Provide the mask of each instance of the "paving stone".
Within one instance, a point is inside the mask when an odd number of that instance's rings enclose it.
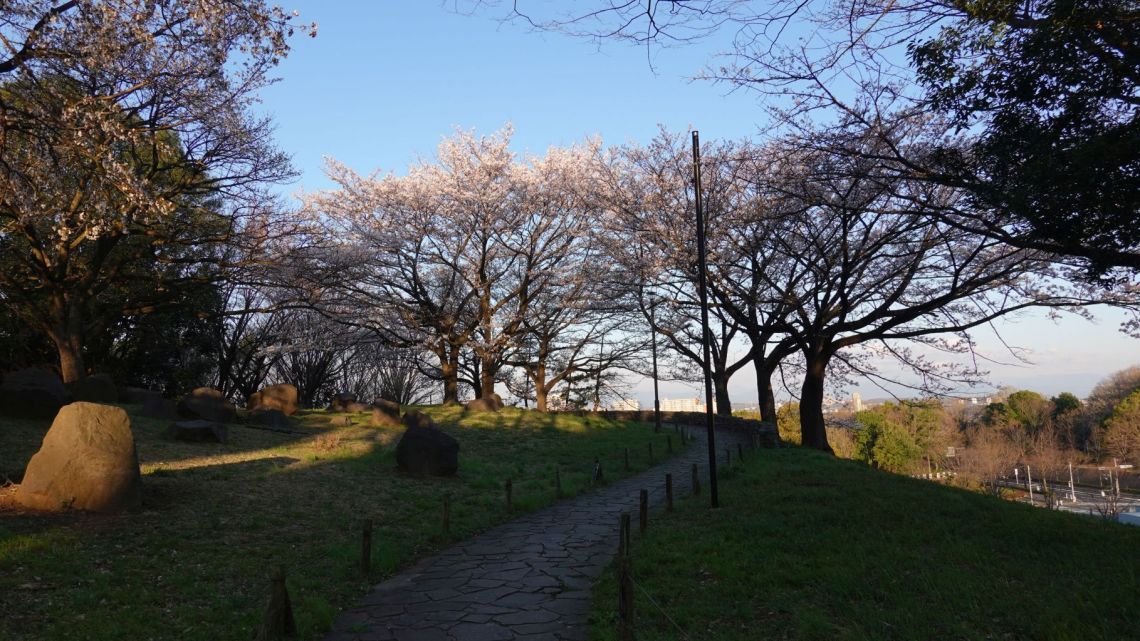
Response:
[[[683,455],[637,476],[613,482],[583,496],[564,501],[495,528],[429,558],[378,585],[362,601],[360,606],[339,615],[325,641],[504,641],[517,638],[532,641],[586,641],[592,583],[612,561],[616,553],[618,514],[638,511],[638,489],[649,489],[651,507],[660,507],[664,504],[663,481],[665,471],[674,474],[676,494],[688,495],[688,471],[693,462],[701,464],[707,450],[697,443]],[[718,443],[730,445],[736,441],[731,434],[718,433]]]
[[[547,623],[554,621],[558,618],[558,614],[547,610],[539,609],[528,610],[502,615],[495,617],[496,622],[507,625]]]
[[[509,628],[492,623],[460,623],[449,630],[451,637],[456,641],[509,641],[515,637]]]

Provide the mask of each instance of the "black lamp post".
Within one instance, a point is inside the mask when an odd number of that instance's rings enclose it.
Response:
[[[650,299],[649,309],[651,336],[651,349],[652,369],[654,396],[654,433],[660,433],[662,428],[658,381],[657,351],[656,342],[656,332],[655,311],[658,301],[655,295],[651,294]]]
[[[692,137],[693,169],[693,178],[695,193],[698,264],[698,290],[702,321],[702,340],[704,363],[704,377],[706,404],[706,418],[710,495],[711,507],[718,508],[719,504],[716,464],[715,432],[713,410],[713,395],[710,369],[711,365],[710,332],[706,282],[706,251],[705,222],[702,201],[699,141],[699,133],[693,130]]]

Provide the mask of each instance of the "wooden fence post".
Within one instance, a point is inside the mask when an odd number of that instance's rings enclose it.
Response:
[[[373,523],[372,519],[364,519],[362,526],[361,563],[361,570],[365,576],[370,575],[371,563],[371,555],[372,541]]]
[[[669,512],[673,511],[673,490],[672,475],[668,472],[665,476],[666,508]]]
[[[444,494],[443,498],[442,515],[442,530],[445,537],[450,537],[450,498],[449,494]]]
[[[629,458],[629,451],[628,447],[624,448],[623,447],[624,466],[624,470],[628,472],[631,468]]]
[[[633,641],[634,598],[632,576],[630,541],[630,515],[626,513],[621,516],[619,539],[619,557],[618,562],[619,584],[619,638],[623,641]]]
[[[505,484],[505,490],[506,508],[508,512],[511,512],[513,508],[512,495],[512,479],[508,478]]]
[[[556,465],[555,472],[555,480],[556,498],[563,498],[563,490],[560,477],[560,469]]]
[[[297,630],[285,581],[285,572],[283,566],[275,565],[271,573],[270,597],[263,620],[256,633],[255,641],[277,641],[287,638],[297,638]]]
[[[640,535],[644,536],[648,526],[648,491],[645,489],[641,489],[639,493],[639,531]]]
[[[700,480],[699,476],[698,465],[694,463],[691,467],[691,479],[692,491],[694,495],[699,495],[701,490],[700,485]]]

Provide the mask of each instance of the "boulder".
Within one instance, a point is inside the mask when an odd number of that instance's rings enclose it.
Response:
[[[405,424],[409,426],[397,444],[396,455],[398,466],[405,473],[418,476],[453,476],[458,470],[458,460],[459,444],[454,438],[435,427],[429,417],[418,412],[410,412],[405,418]]]
[[[15,495],[16,501],[25,507],[41,510],[77,509],[99,512],[113,512],[138,506],[141,501],[141,486],[139,466],[129,416],[119,407],[83,402],[65,405],[57,415],[43,441],[41,448],[31,459]]]
[[[395,426],[400,424],[400,404],[390,401],[381,399],[374,404],[372,409],[371,424],[374,426]]]
[[[288,416],[280,410],[274,409],[265,409],[252,412],[247,416],[247,424],[258,425],[275,428],[286,428],[290,427],[290,420]]]
[[[467,403],[465,407],[467,411],[474,412],[496,412],[502,407],[501,400],[497,402],[493,396],[471,400]]]
[[[191,420],[171,423],[163,436],[169,440],[188,442],[204,442],[225,443],[228,439],[228,428],[225,424],[204,420]]]
[[[330,402],[329,411],[338,412],[355,411],[346,408],[351,404],[357,404],[357,397],[354,393],[348,392],[342,392],[333,395]]]
[[[203,420],[219,423],[228,423],[236,420],[236,409],[225,397],[223,393],[215,389],[205,387],[201,387],[193,390],[182,398],[177,405],[177,411],[179,416],[190,419]]]
[[[65,385],[75,400],[94,403],[111,404],[119,401],[119,391],[111,377],[106,374],[96,374]]]
[[[73,401],[71,395],[58,376],[49,370],[34,368],[28,368],[23,370],[7,373],[0,384],[0,414],[21,418],[51,418],[56,416],[61,407]]]
[[[119,402],[129,404],[145,404],[147,398],[154,396],[161,398],[161,392],[159,392],[143,388],[131,386],[118,387],[118,398]]]
[[[178,418],[178,411],[177,404],[173,400],[164,398],[159,392],[151,391],[145,391],[148,393],[143,398],[142,403],[143,405],[142,414],[148,417],[169,420]]]
[[[247,402],[247,409],[251,411],[266,410],[277,410],[288,416],[297,412],[299,397],[297,387],[289,384],[278,384],[266,387],[252,395]]]

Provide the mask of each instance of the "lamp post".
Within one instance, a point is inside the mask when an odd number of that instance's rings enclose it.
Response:
[[[651,352],[654,400],[654,433],[660,433],[662,428],[659,393],[656,336],[655,310],[659,301],[655,295],[651,293],[649,307],[651,338]]]
[[[715,432],[713,412],[713,394],[710,368],[711,364],[710,334],[706,278],[706,253],[705,220],[702,201],[699,141],[699,131],[692,131],[693,177],[695,195],[698,263],[698,292],[701,309],[702,327],[702,340],[704,363],[704,377],[706,404],[706,421],[710,493],[710,503],[712,508],[719,508],[716,460]]]

